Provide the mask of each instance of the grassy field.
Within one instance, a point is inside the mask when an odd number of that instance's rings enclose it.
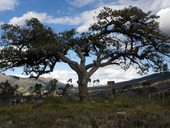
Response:
[[[137,97],[130,98],[126,97],[115,97],[114,99],[106,100],[91,101],[82,103],[78,101],[73,101],[65,98],[59,97],[61,98],[51,98],[45,99],[44,103],[38,104],[26,103],[28,104],[10,105],[0,105],[0,128],[170,128],[170,100],[166,98],[165,102],[154,100],[149,101],[147,98]]]

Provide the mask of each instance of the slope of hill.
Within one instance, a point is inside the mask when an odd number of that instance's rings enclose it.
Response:
[[[145,82],[149,83],[149,86],[157,88],[160,91],[170,90],[170,72],[166,72],[168,73],[158,73],[150,75],[136,79],[131,80],[117,83],[115,83],[112,87],[108,86],[101,86],[89,87],[89,91],[100,91],[100,90],[121,89],[130,87],[131,88],[139,87]],[[32,78],[22,78],[15,76],[9,76],[4,74],[0,74],[0,82],[5,82],[7,79],[9,83],[14,86],[14,85],[18,85],[19,87],[18,91],[22,92],[23,93],[27,93],[30,87],[32,87],[37,83],[42,84],[42,85],[44,89],[48,87],[49,81],[53,79],[51,78],[43,78],[41,77],[38,79],[37,80]],[[57,85],[57,87],[64,87],[65,85],[64,83],[60,82],[58,82]]]
[[[168,85],[169,88],[170,86],[170,72],[165,72],[167,73],[157,73],[140,78],[136,79],[135,79],[128,81],[117,83],[113,86],[114,89],[125,88],[127,86],[138,86],[145,82],[146,82],[152,86],[159,88],[163,88],[163,86]]]
[[[119,89],[128,88],[128,87],[132,88],[139,87],[144,83],[148,83],[149,85],[149,86],[157,88],[158,91],[163,91],[170,90],[170,72],[165,72],[167,73],[157,73],[150,75],[139,78],[138,79],[134,79],[127,81],[116,83],[111,86],[105,86],[91,87],[88,89],[93,90],[104,90],[115,89],[115,90]]]
[[[44,78],[40,77],[39,79],[29,78],[23,78],[15,76],[9,76],[4,74],[0,74],[0,82],[5,82],[6,80],[13,86],[18,85],[19,87],[18,91],[23,92],[21,93],[26,93],[28,92],[30,87],[32,87],[37,83],[41,84],[43,87],[44,90],[48,85],[50,80],[54,79],[52,78]],[[57,87],[64,87],[65,85],[65,84],[59,81],[57,84]]]

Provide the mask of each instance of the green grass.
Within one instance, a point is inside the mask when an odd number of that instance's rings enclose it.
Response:
[[[84,128],[127,128],[170,128],[170,103],[168,99],[164,102],[157,100],[153,100],[149,101],[147,98],[139,97],[134,97],[130,98],[126,97],[117,97],[113,99],[105,100],[100,100],[93,102],[90,101],[86,102],[74,101],[67,99],[63,97],[59,98],[51,98],[53,97],[45,99],[44,103],[38,104],[32,104],[32,103],[16,105],[0,105],[0,128],[43,128]]]

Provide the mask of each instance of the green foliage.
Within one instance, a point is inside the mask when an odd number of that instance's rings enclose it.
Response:
[[[42,91],[42,85],[37,83],[34,85],[34,91],[36,94],[37,95],[41,95]]]
[[[37,73],[38,76],[44,73],[47,73],[52,71],[54,67],[56,62],[60,59],[56,56],[56,52],[60,51],[64,53],[66,49],[62,46],[60,42],[58,41],[57,36],[50,27],[45,26],[36,19],[32,18],[34,19],[28,20],[24,26],[15,26],[7,24],[2,25],[1,27],[4,32],[1,38],[4,47],[1,51],[1,53],[0,57],[1,61],[0,66],[1,70],[4,70],[15,67],[24,66],[24,72],[27,74],[33,72]]]
[[[56,93],[56,89],[58,81],[57,79],[53,79],[49,81],[49,94],[52,93]]]
[[[164,58],[163,54],[167,53],[168,55],[169,51],[164,49],[170,49],[169,41],[169,37],[162,33],[159,29],[159,25],[156,21],[156,19],[160,17],[153,15],[149,12],[145,13],[140,9],[136,7],[131,7],[130,5],[130,7],[122,9],[123,10],[114,10],[110,8],[106,7],[104,8],[96,18],[98,22],[94,23],[90,28],[91,31],[95,32],[97,37],[102,37],[104,41],[103,42],[97,41],[102,45],[109,46],[107,47],[112,46],[106,54],[110,53],[110,57],[114,60],[113,56],[117,58],[115,59],[119,61],[119,65],[124,64],[121,66],[125,69],[129,68],[130,65],[134,66],[138,69],[140,69],[139,73],[147,72],[149,68],[153,68],[155,71],[155,67],[159,69],[161,68],[159,65],[164,62],[165,58]],[[121,38],[118,38],[120,34]],[[112,52],[115,50],[117,52]]]
[[[70,86],[70,84],[66,84],[64,88],[62,90],[62,94],[63,96],[67,96],[68,94],[68,89]]]
[[[15,94],[15,93],[17,89],[17,86],[12,87],[8,81],[0,83],[0,100],[4,101],[2,102],[7,102],[16,95]]]
[[[56,88],[58,81],[57,79],[52,79],[51,81],[50,79],[49,85],[52,90],[56,89]]]

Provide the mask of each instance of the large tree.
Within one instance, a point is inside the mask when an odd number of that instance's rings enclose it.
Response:
[[[140,9],[136,7],[130,7],[119,10],[115,10],[105,7],[96,17],[96,22],[90,27],[88,32],[84,33],[78,33],[73,30],[66,31],[59,33],[55,33],[50,27],[46,27],[36,19],[32,19],[26,22],[25,26],[17,26],[6,24],[1,27],[3,31],[2,38],[1,36],[2,47],[0,51],[0,67],[2,71],[15,67],[24,66],[24,72],[27,74],[33,72],[37,73],[37,76],[53,71],[55,64],[61,61],[66,63],[78,74],[79,95],[80,99],[84,100],[88,98],[88,90],[87,85],[90,78],[99,68],[111,65],[117,65],[124,69],[128,69],[130,66],[134,66],[138,70],[143,73],[148,71],[152,67],[154,68],[152,69],[159,68],[159,64],[166,63],[164,58],[169,57],[170,42],[169,44],[169,37],[162,33],[159,29],[159,24],[155,21],[158,17],[149,12],[145,13]],[[78,59],[74,59],[76,55]]]

